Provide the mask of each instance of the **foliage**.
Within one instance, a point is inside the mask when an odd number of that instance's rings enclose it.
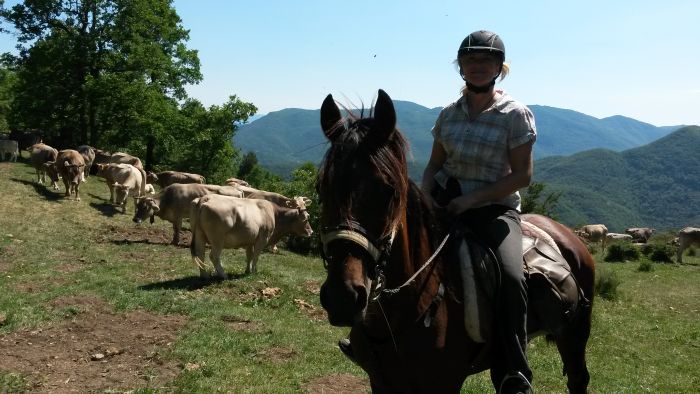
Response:
[[[649,255],[649,258],[651,261],[663,263],[672,263],[675,255],[675,249],[669,245],[659,244],[654,247]]]
[[[232,95],[226,103],[206,108],[196,100],[187,100],[185,86],[202,80],[197,52],[186,47],[189,35],[169,0],[138,1],[134,0],[34,0],[0,11],[0,17],[16,30],[21,49],[17,56],[5,55],[6,63],[16,70],[17,82],[13,84],[9,121],[11,129],[41,129],[46,142],[60,149],[88,144],[107,150],[123,150],[142,158],[147,169],[173,169],[203,174],[212,182],[218,182],[232,175],[235,169],[231,163],[238,153],[230,144],[239,124],[258,110]],[[4,102],[0,95],[0,111]]]
[[[604,260],[608,262],[622,262],[632,260],[638,260],[640,257],[639,249],[633,245],[626,243],[621,243],[610,245],[607,249],[607,253]]]
[[[607,300],[614,300],[618,298],[618,288],[622,282],[621,281],[615,271],[609,270],[602,270],[598,269],[596,273],[594,292],[597,296]]]
[[[4,67],[0,67],[0,132],[8,131],[9,129],[8,118],[10,113],[10,109],[12,105],[13,95],[12,93],[13,87],[16,82],[16,74],[12,71]]]
[[[641,261],[637,269],[637,271],[642,272],[649,272],[653,271],[653,264],[648,260],[644,260],[642,261]]]
[[[258,165],[258,161],[257,157],[255,153],[248,151],[243,157],[240,165],[238,170],[237,177],[240,179],[246,179],[250,175],[254,168]]]
[[[543,193],[546,186],[544,183],[538,182],[532,182],[528,187],[521,191],[521,209],[522,213],[534,213],[547,216],[557,220],[555,212],[556,210],[557,204],[563,192],[552,192],[543,197]]]

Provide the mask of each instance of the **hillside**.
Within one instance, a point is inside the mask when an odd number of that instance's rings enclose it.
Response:
[[[596,148],[606,148],[617,152],[643,145],[662,137],[679,127],[658,127],[621,116],[600,119],[571,110],[545,106],[531,105],[538,126],[538,140],[535,150],[535,159],[559,155],[568,155]],[[260,163],[275,173],[285,176],[294,168],[305,162],[319,163],[327,146],[319,127],[320,111],[290,108],[270,113],[240,128],[234,138],[234,144],[244,152],[255,152]],[[412,146],[411,176],[417,178],[427,162],[432,144],[430,131],[441,108],[427,108],[415,103],[396,100],[395,104],[399,128],[407,137]]]
[[[611,150],[599,149],[583,152],[566,157],[552,157],[538,160],[535,165],[535,180],[546,184],[549,191],[562,191],[558,213],[560,221],[572,226],[587,223],[605,223],[611,231],[620,232],[628,227],[647,226],[663,229],[693,225],[697,226],[700,222],[700,159],[697,154],[700,149],[700,126],[689,126],[680,129],[652,143],[618,153]]]

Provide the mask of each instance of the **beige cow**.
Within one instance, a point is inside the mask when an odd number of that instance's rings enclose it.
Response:
[[[700,246],[700,228],[692,227],[686,227],[679,231],[678,236],[678,247],[676,259],[678,263],[682,263],[682,257],[684,250],[692,245],[696,245]]]
[[[48,169],[45,163],[55,163],[58,153],[56,149],[48,145],[41,143],[37,143],[26,149],[30,152],[30,162],[36,171],[37,177],[37,183],[44,184],[45,182]],[[54,180],[50,173],[51,184],[54,190],[58,190],[59,188],[57,183],[58,179],[57,173]]]
[[[152,184],[158,184],[162,189],[175,183],[187,184],[188,183],[194,183],[205,184],[206,180],[204,176],[197,174],[175,171],[164,171],[157,173],[149,172],[147,175],[148,182]]]
[[[238,189],[225,186],[194,184],[180,184],[176,183],[165,188],[156,196],[139,199],[136,205],[136,211],[132,221],[138,224],[150,217],[150,223],[154,223],[154,217],[157,216],[172,223],[174,232],[172,242],[173,245],[179,245],[180,235],[183,219],[190,218],[190,202],[196,198],[213,193],[227,195],[235,197],[242,197],[242,193]]]
[[[653,233],[654,233],[655,229],[646,227],[640,228],[627,228],[624,233],[631,235],[635,242],[642,243],[646,243]]]
[[[588,242],[591,243],[601,242],[602,250],[605,250],[606,244],[606,237],[608,230],[606,226],[602,224],[592,224],[583,226],[577,230],[575,230],[575,233]]]
[[[143,169],[139,169],[130,164],[121,164],[112,163],[108,164],[97,164],[97,176],[104,178],[110,190],[110,202],[118,206],[122,206],[124,214],[126,211],[126,203],[129,195],[134,197],[134,205],[137,205],[137,198],[146,196],[146,175]]]
[[[313,232],[309,223],[309,217],[303,197],[295,197],[295,208],[282,207],[265,200],[230,197],[210,194],[192,201],[190,214],[192,230],[191,254],[194,262],[199,268],[201,278],[210,276],[203,262],[206,244],[211,245],[210,259],[214,265],[218,277],[224,279],[228,277],[221,264],[221,253],[223,249],[246,248],[246,274],[256,273],[258,256],[268,244],[277,242],[283,235],[292,234],[309,237]]]

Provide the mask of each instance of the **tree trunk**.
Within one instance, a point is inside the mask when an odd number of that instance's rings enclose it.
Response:
[[[154,135],[149,135],[147,139],[146,153],[145,162],[145,171],[153,171],[154,152],[156,141]]]

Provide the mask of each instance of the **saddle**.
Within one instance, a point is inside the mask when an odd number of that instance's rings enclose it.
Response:
[[[555,332],[573,317],[580,306],[585,303],[585,297],[566,261],[551,238],[540,229],[541,233],[527,229],[536,236],[523,235],[523,267],[528,287],[528,321],[534,310],[533,306],[546,309],[548,324],[544,324],[549,332]],[[491,336],[495,303],[498,293],[500,278],[496,257],[490,249],[476,238],[462,235],[459,240],[458,253],[464,293],[463,297],[465,312],[465,327],[470,338],[479,343],[487,342]]]

